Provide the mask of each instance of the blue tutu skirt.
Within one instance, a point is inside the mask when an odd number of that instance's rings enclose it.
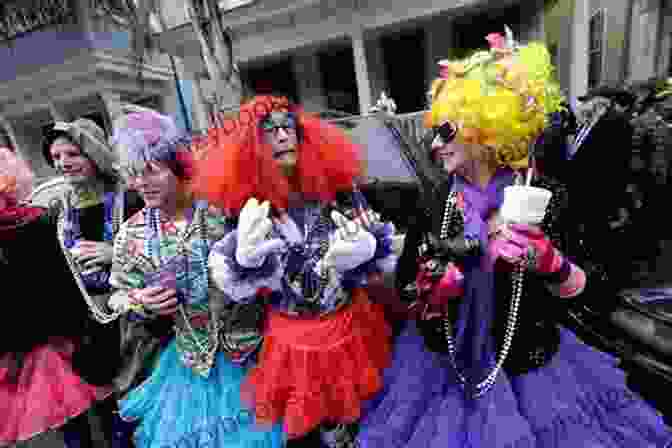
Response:
[[[132,391],[120,403],[120,416],[127,421],[140,421],[134,439],[137,448],[199,448],[203,447],[250,448],[281,448],[286,443],[280,424],[266,431],[255,426],[253,412],[243,407],[240,401],[240,386],[246,375],[248,369],[232,363],[220,352],[217,356],[215,364],[207,379],[197,375],[183,365],[173,340],[161,355],[157,365],[151,376],[141,385]]]
[[[617,368],[615,359],[582,343],[569,331],[562,329],[560,348],[555,357],[543,368],[512,378],[500,373],[495,386],[483,397],[475,401],[467,401],[445,356],[427,350],[414,322],[410,322],[396,342],[393,364],[386,372],[386,388],[370,403],[361,424],[358,438],[361,448],[640,448],[664,448],[672,445],[672,431],[654,409],[626,386],[624,372]]]

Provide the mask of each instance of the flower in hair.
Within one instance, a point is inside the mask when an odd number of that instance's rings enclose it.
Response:
[[[506,49],[506,37],[499,33],[491,33],[486,36],[486,39],[490,45],[491,49],[496,49],[494,50],[502,49]]]
[[[497,161],[502,165],[523,166],[526,161],[529,147],[544,128],[547,114],[560,110],[563,96],[553,75],[554,71],[547,48],[542,43],[518,44],[507,26],[505,34],[491,33],[486,38],[490,45],[489,51],[478,51],[468,58],[454,61],[448,60],[439,61],[440,77],[432,84],[431,97],[432,103],[431,112],[425,118],[426,127],[436,127],[447,120],[459,125],[458,141],[481,144],[493,148]]]

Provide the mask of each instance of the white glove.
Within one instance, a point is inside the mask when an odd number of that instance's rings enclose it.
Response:
[[[304,237],[301,232],[296,223],[292,219],[286,212],[282,212],[279,219],[274,220],[276,227],[279,231],[290,244],[300,244],[304,242]]]
[[[280,239],[266,239],[272,228],[273,224],[269,216],[270,204],[267,200],[261,204],[253,197],[247,201],[240,214],[237,232],[237,238],[236,261],[242,266],[248,268],[255,268],[259,267],[264,263],[266,256],[273,252],[277,251],[284,247],[285,243]]]
[[[332,219],[337,225],[337,229],[331,237],[330,246],[327,252],[321,261],[319,268],[332,268],[341,273],[355,268],[372,259],[376,251],[377,243],[375,237],[360,225],[353,221],[349,220],[340,213],[333,211],[331,215]]]

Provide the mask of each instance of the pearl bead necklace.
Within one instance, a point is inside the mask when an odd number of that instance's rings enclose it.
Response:
[[[497,377],[502,368],[511,348],[513,339],[517,325],[518,315],[523,288],[523,283],[525,270],[522,266],[518,266],[514,269],[512,281],[512,292],[513,296],[510,310],[507,318],[507,322],[502,349],[498,355],[496,364],[484,380],[476,385],[476,389],[475,398],[482,396],[490,390],[494,385]],[[444,316],[443,327],[448,349],[448,354],[449,360],[463,388],[466,384],[466,379],[457,366],[455,342],[452,333],[452,328],[448,315]],[[456,207],[456,193],[452,192],[446,201],[441,229],[440,239],[448,239],[448,233],[449,225],[457,212]]]
[[[121,311],[116,311],[109,313],[101,309],[90,296],[82,279],[80,274],[80,270],[69,249],[66,245],[66,233],[72,229],[73,223],[67,221],[66,217],[70,215],[74,206],[72,197],[72,193],[67,193],[62,199],[63,209],[58,218],[57,223],[57,238],[72,274],[81,293],[90,311],[93,318],[99,323],[104,324],[108,324],[119,318],[123,312]],[[119,186],[113,200],[113,207],[110,214],[111,222],[111,233],[112,240],[118,232],[124,217],[124,209],[125,205],[123,189]],[[105,216],[106,221],[109,216]]]
[[[196,332],[190,323],[190,319],[185,310],[185,304],[180,301],[178,305],[178,310],[184,322],[191,340],[197,349],[196,360],[201,366],[198,370],[203,370],[204,366],[212,366],[219,346],[218,340],[219,328],[219,321],[212,315],[208,336],[208,341],[203,344],[199,339]],[[187,238],[195,231],[199,232],[201,243],[208,247],[208,238],[206,216],[206,208],[195,206],[192,210],[193,215],[187,226],[182,232],[178,232],[178,241],[177,256],[184,258],[185,276],[189,284],[190,273],[188,257],[188,249],[186,248]],[[145,208],[145,222],[149,225],[145,226],[145,254],[148,258],[153,259],[158,266],[162,266],[165,261],[161,253],[162,241],[164,235],[161,223],[160,213],[158,209]],[[208,274],[207,255],[200,260],[199,269],[207,283],[209,281]],[[152,242],[156,237],[156,252],[153,248]]]

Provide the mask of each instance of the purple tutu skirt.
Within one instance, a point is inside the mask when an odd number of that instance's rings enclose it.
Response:
[[[483,397],[475,401],[466,400],[446,357],[427,350],[414,322],[410,322],[397,340],[392,366],[385,373],[385,388],[368,406],[368,410],[361,422],[358,440],[360,448],[640,448],[659,448],[672,447],[672,430],[664,422],[660,414],[625,385],[625,373],[617,368],[615,358],[583,344],[569,331],[562,329],[560,350],[545,367],[511,378],[501,373],[494,387]]]

